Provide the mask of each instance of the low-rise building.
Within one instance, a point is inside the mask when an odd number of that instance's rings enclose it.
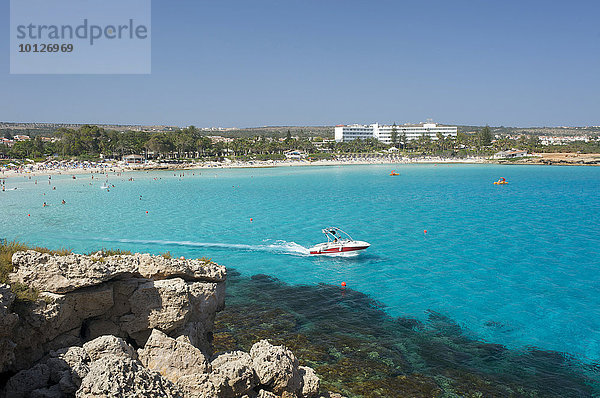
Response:
[[[211,143],[219,143],[217,142],[228,143],[233,142],[234,139],[229,137],[217,136],[207,136],[211,141]]]
[[[502,151],[495,154],[493,156],[494,159],[502,159],[519,158],[528,156],[528,154],[526,150],[511,150],[507,151]]]
[[[586,135],[580,136],[541,136],[539,137],[541,145],[562,145],[579,141],[586,142],[590,142],[590,137]]]
[[[286,152],[285,155],[287,159],[297,159],[295,160],[303,159],[307,157],[307,154],[303,152],[299,151],[288,151],[290,152]]]
[[[5,146],[12,147],[14,145],[15,141],[10,139],[4,138],[0,138],[0,144],[7,145]]]
[[[335,139],[324,139],[321,141],[312,141],[312,143],[317,150],[323,152],[331,152],[332,150],[331,148],[332,144],[335,145]]]
[[[138,164],[146,162],[144,156],[135,154],[129,154],[131,155],[127,155],[123,156],[123,161],[130,163]]]

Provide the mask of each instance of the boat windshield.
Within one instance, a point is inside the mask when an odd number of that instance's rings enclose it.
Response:
[[[351,236],[347,233],[336,227],[327,227],[329,228],[322,229],[322,233],[326,235],[328,239],[328,242],[347,241],[351,241],[353,240]]]

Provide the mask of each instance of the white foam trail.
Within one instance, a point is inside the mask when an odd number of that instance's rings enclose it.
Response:
[[[168,245],[198,247],[206,247],[253,251],[265,251],[275,253],[302,256],[306,256],[310,255],[309,249],[306,248],[294,242],[289,242],[280,240],[276,241],[272,244],[264,245],[255,245],[239,244],[221,243],[203,242],[181,241],[157,240],[145,240],[123,239],[101,239],[104,241],[113,242],[147,244]]]

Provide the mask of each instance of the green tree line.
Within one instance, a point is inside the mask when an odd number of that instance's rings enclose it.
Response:
[[[394,146],[406,155],[436,155],[448,157],[463,157],[473,155],[490,155],[499,151],[511,149],[523,149],[532,152],[567,152],[600,153],[600,140],[596,139],[589,142],[574,142],[567,145],[542,146],[537,136],[523,136],[517,139],[502,137],[495,139],[488,125],[474,134],[459,132],[456,137],[445,137],[439,133],[436,140],[424,135],[415,140],[408,140],[403,133],[398,133],[397,128],[392,130],[392,145],[386,145],[373,138],[348,142],[328,142],[323,146],[316,146],[324,139],[305,137],[293,138],[289,130],[275,138],[264,135],[233,138],[230,142],[218,141],[214,142],[193,126],[188,127],[175,132],[160,133],[131,131],[121,132],[106,130],[97,126],[86,125],[76,130],[61,128],[54,133],[55,142],[46,142],[39,136],[30,140],[17,142],[11,147],[0,145],[0,156],[21,159],[27,158],[36,159],[52,156],[67,158],[99,159],[101,155],[107,158],[118,158],[130,154],[141,154],[147,157],[162,158],[221,158],[226,157],[266,159],[274,159],[283,158],[286,151],[299,150],[320,158],[353,153],[371,153],[380,152]]]

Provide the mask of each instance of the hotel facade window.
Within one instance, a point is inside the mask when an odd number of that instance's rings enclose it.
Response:
[[[375,138],[386,144],[392,144],[392,133],[394,126],[390,125],[380,125],[377,123],[369,125],[337,125],[335,128],[335,138],[336,142],[348,142],[357,139]],[[403,125],[395,126],[398,135],[398,140],[405,135],[407,140],[415,140],[425,135],[434,140],[438,140],[438,133],[446,138],[451,137],[456,138],[457,134],[457,127],[453,126],[439,126],[434,123],[426,123],[417,125]]]

